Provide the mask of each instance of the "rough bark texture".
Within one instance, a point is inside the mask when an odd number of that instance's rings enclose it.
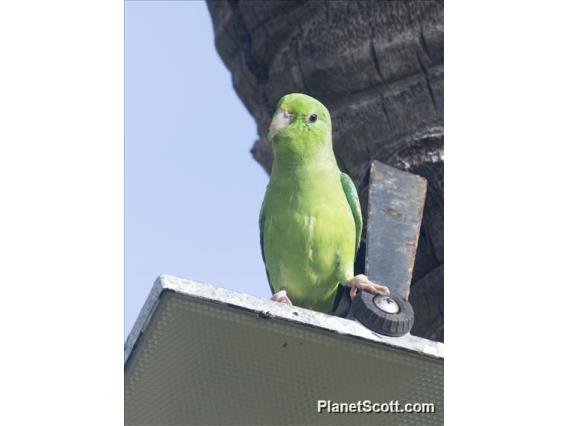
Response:
[[[208,1],[214,27],[217,51],[232,74],[235,90],[257,122],[259,138],[252,148],[253,157],[270,173],[272,154],[266,136],[272,113],[280,97],[290,92],[303,92],[321,100],[331,112],[333,124],[334,148],[340,167],[352,177],[357,186],[365,212],[369,165],[373,159],[419,174],[428,180],[428,191],[414,273],[410,299],[415,309],[416,319],[412,334],[443,341],[443,1],[228,1]]]

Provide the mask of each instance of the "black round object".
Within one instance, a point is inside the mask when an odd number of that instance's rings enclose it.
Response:
[[[360,322],[368,328],[380,334],[395,337],[401,336],[409,332],[413,325],[414,321],[414,314],[413,309],[409,302],[397,295],[385,296],[370,293],[365,291],[360,291],[352,301],[351,311],[354,317]]]

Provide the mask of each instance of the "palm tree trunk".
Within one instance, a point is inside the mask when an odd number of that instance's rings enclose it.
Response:
[[[216,48],[232,74],[235,90],[257,122],[259,136],[251,150],[254,157],[269,173],[272,161],[272,154],[266,136],[272,112],[279,98],[287,93],[302,92],[320,99],[330,110],[334,127],[334,148],[340,167],[352,177],[357,186],[365,210],[369,166],[374,159],[428,178],[428,190],[410,297],[415,309],[416,318],[413,334],[443,341],[443,1],[235,1],[208,1],[216,37]]]

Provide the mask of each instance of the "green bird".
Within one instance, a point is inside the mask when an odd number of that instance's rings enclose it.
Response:
[[[273,300],[327,313],[332,311],[340,284],[349,288],[352,298],[359,289],[387,295],[389,291],[387,287],[370,282],[365,275],[354,276],[354,262],[360,242],[363,221],[357,191],[350,177],[339,170],[333,149],[331,117],[326,107],[317,100],[304,94],[294,93],[281,98],[271,121],[268,138],[272,146],[274,157],[270,178],[259,217],[261,248]]]

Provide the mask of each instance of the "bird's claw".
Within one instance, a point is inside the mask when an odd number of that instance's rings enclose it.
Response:
[[[365,274],[359,274],[354,277],[346,282],[346,286],[351,287],[350,292],[351,299],[355,297],[357,293],[357,290],[366,291],[379,294],[386,296],[390,295],[390,290],[385,286],[371,282]]]
[[[292,306],[292,302],[291,301],[288,297],[286,291],[287,290],[281,290],[272,295],[272,296],[270,300],[285,304]]]

